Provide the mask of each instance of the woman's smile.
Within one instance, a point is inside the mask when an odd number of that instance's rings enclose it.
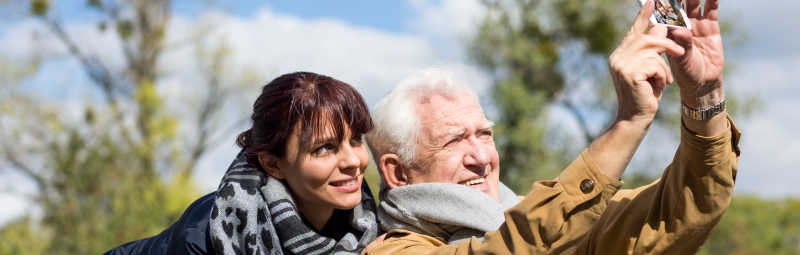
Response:
[[[329,182],[329,185],[333,187],[337,191],[345,193],[350,193],[354,192],[359,191],[363,177],[360,173],[359,175],[346,179]]]

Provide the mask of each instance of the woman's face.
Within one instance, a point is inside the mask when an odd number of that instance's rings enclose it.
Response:
[[[286,180],[301,211],[326,214],[334,209],[352,209],[361,202],[361,187],[364,171],[368,163],[368,152],[360,136],[354,138],[349,127],[345,125],[343,140],[339,141],[331,128],[326,128],[325,132],[318,137],[313,137],[306,149],[300,147],[298,136],[299,128],[295,128],[287,143],[286,155],[276,163],[282,178]]]

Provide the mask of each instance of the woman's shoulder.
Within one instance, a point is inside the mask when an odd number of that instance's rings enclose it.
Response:
[[[212,249],[208,233],[210,216],[216,195],[215,191],[202,197],[191,204],[186,210],[179,220],[172,226],[173,230],[170,236],[167,254],[209,254]]]

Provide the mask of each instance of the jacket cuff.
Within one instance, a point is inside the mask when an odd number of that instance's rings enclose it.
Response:
[[[730,129],[722,134],[712,137],[700,136],[688,129],[682,121],[681,128],[681,142],[684,148],[688,150],[688,155],[702,156],[712,160],[720,156],[725,154],[724,152],[732,150],[738,158],[740,154],[739,141],[740,141],[741,133],[734,123],[729,114],[725,117],[727,118]]]
[[[585,149],[578,158],[563,172],[559,175],[558,180],[561,189],[569,198],[565,209],[570,212],[580,205],[589,202],[593,203],[599,202],[598,206],[587,206],[591,210],[600,215],[605,209],[608,201],[619,189],[624,182],[610,177],[601,172],[599,168],[589,155]]]

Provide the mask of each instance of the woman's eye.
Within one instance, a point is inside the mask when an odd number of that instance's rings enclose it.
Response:
[[[312,151],[312,154],[317,155],[323,155],[328,153],[334,150],[335,148],[336,147],[331,144],[325,144]]]

